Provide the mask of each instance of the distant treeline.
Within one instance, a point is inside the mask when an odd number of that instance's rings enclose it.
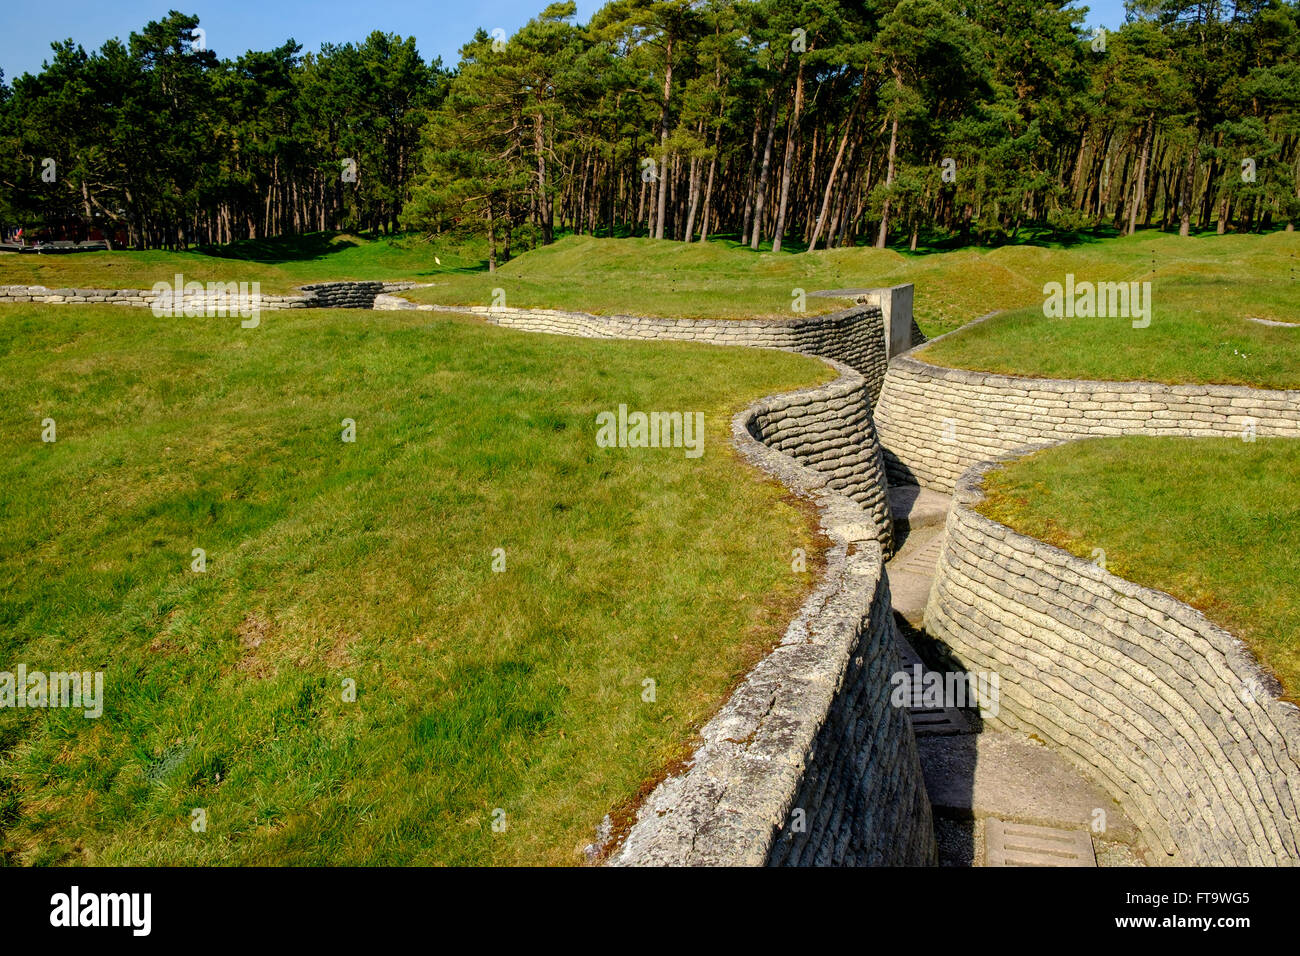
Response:
[[[303,55],[292,40],[270,52],[249,52],[235,60],[220,60],[202,43],[198,17],[173,13],[121,42],[113,40],[91,55],[69,41],[57,44],[42,73],[15,78],[11,91],[0,90],[0,221],[23,226],[76,224],[110,234],[124,229],[133,247],[172,248],[341,228],[396,228],[417,164],[421,130],[447,81],[439,63],[425,64],[413,41],[374,32],[364,43],[323,47],[319,54]]]
[[[0,221],[125,228],[133,245],[171,247],[328,229],[458,229],[486,235],[494,262],[563,230],[695,241],[716,233],[739,234],[753,245],[820,247],[941,237],[984,242],[1010,239],[1030,227],[1072,232],[1094,227],[1241,230],[1274,228],[1300,217],[1300,0],[1129,0],[1127,24],[1112,33],[1084,31],[1085,12],[1046,0],[613,0],[580,26],[572,3],[552,4],[513,36],[481,30],[464,48],[455,71],[422,61],[412,40],[374,32],[367,40],[302,55],[296,43],[223,61],[202,46],[197,18],[176,13],[90,55],[64,42],[42,72],[0,88]]]

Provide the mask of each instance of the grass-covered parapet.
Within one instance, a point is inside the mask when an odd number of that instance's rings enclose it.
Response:
[[[1134,583],[1163,591],[1203,612],[1211,620],[1247,643],[1260,661],[1278,676],[1292,701],[1300,697],[1300,496],[1300,439],[1162,438],[1133,436],[1071,442],[1016,459],[987,473],[980,512],[1020,533],[1046,541]]]

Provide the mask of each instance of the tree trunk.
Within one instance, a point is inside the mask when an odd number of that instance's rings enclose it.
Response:
[[[898,128],[898,119],[896,114],[892,122],[890,143],[888,151],[887,171],[885,185],[887,189],[892,183],[894,178]],[[885,249],[888,233],[890,206],[890,199],[886,197],[882,210],[882,217],[876,243],[876,248]]]
[[[755,191],[754,210],[750,246],[754,251],[758,248],[761,236],[772,148],[778,111],[778,100],[774,95],[769,114],[769,120],[759,178]]]
[[[684,242],[689,243],[693,240],[694,227],[700,199],[700,163],[698,157],[693,157],[691,161],[689,179],[689,200],[684,235]]]
[[[867,87],[867,76],[864,70],[863,84],[858,97],[845,123],[844,129],[824,190],[820,209],[808,247],[808,251],[814,250],[825,225],[825,218],[829,211],[831,197],[836,179],[849,139],[858,110],[864,98]]]
[[[773,252],[779,252],[784,234],[789,198],[791,175],[798,129],[803,103],[804,73],[804,61],[801,56],[797,71],[792,111],[789,119],[780,190],[779,208],[773,238]]]
[[[655,231],[654,238],[664,239],[665,213],[667,194],[666,172],[667,160],[667,142],[669,137],[668,116],[670,102],[673,60],[673,36],[669,34],[666,46],[664,92],[660,118],[660,157],[657,171],[659,176]]]
[[[1199,129],[1189,147],[1187,164],[1180,190],[1179,207],[1180,228],[1179,233],[1180,237],[1187,238],[1190,234],[1192,195],[1194,185],[1196,154],[1196,148],[1199,142]]]
[[[748,168],[744,182],[745,198],[740,237],[743,242],[748,235],[752,220],[754,198],[755,172],[758,160],[758,139],[761,126],[762,114],[760,109],[756,114],[751,139]]]
[[[770,171],[771,154],[779,108],[779,99],[774,89],[771,94],[772,99],[758,184],[756,188],[754,213],[750,245],[753,250],[758,249],[762,231],[764,210],[766,202],[766,194]],[[788,64],[789,54],[787,49],[780,74],[784,76],[785,69]]]
[[[721,148],[721,123],[715,137],[715,149],[710,161],[709,170],[703,203],[703,214],[700,241],[705,243],[709,233],[711,221],[712,203],[715,175],[718,162],[718,154]]]
[[[1145,196],[1147,166],[1149,159],[1154,128],[1154,111],[1148,115],[1144,132],[1135,185],[1130,205],[1128,221],[1127,236],[1135,234],[1138,215],[1138,208]]]

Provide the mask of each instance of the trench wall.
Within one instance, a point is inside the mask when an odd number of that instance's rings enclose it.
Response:
[[[873,415],[885,458],[888,480],[893,484],[913,484],[950,494],[962,474],[972,466],[1026,445],[1108,435],[1241,436],[1250,427],[1259,436],[1300,437],[1300,391],[1279,391],[1220,385],[1188,385],[1023,378],[935,366],[907,354],[891,359]]]
[[[996,463],[987,461],[967,471],[958,482],[926,614],[926,630],[958,658],[960,668],[999,672],[1002,685],[998,723],[1046,740],[1110,792],[1138,826],[1157,859],[1184,865],[1295,865],[1300,859],[1300,710],[1279,698],[1282,689],[1238,639],[1169,595],[1128,582],[1059,549],[1018,533],[978,513],[983,475]]]
[[[823,532],[833,541],[822,580],[774,650],[758,664],[701,733],[702,743],[685,771],[662,782],[646,799],[630,832],[610,861],[614,865],[919,865],[936,862],[934,831],[913,733],[906,711],[892,706],[890,676],[900,668],[897,633],[874,519],[834,483],[833,473],[812,468],[770,444],[776,434],[802,445],[817,445],[822,424],[838,418],[833,403],[845,401],[842,411],[856,408],[865,385],[861,375],[838,365],[842,377],[831,385],[767,399],[742,412],[733,423],[733,440],[744,456],[817,504]],[[826,406],[821,413],[803,414],[814,406]]]
[[[281,294],[258,293],[256,308],[270,310],[305,308],[372,308],[377,296],[415,288],[417,282],[339,281],[302,286],[299,293]],[[43,286],[0,286],[0,303],[32,302],[50,304],[106,304],[130,307],[152,307],[160,295],[151,289],[48,288]],[[205,292],[183,294],[174,306],[179,312],[187,309],[202,311],[224,307],[228,309],[253,307],[253,298],[233,295],[229,299],[207,292],[205,283]]]

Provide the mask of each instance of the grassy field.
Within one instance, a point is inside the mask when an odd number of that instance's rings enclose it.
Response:
[[[827,368],[803,356],[680,344],[603,342],[523,334],[430,313],[318,311],[266,313],[255,331],[234,320],[157,319],[146,309],[0,305],[0,669],[105,671],[105,715],[0,708],[0,863],[572,864],[606,812],[628,807],[642,787],[687,751],[691,735],[784,628],[814,576],[790,573],[791,548],[817,548],[809,516],[778,487],[741,465],[727,443],[731,414],[757,396],[827,380]],[[1160,236],[909,256],[874,248],[774,255],[718,241],[706,245],[568,237],[486,274],[475,244],[315,236],[289,242],[242,243],[216,252],[0,256],[0,283],[145,288],[178,272],[198,281],[260,280],[267,293],[334,278],[403,278],[436,283],[408,294],[419,302],[487,305],[500,287],[508,305],[697,317],[790,316],[791,291],[916,282],[918,322],[933,336],[996,308],[1012,311],[925,349],[931,360],[1012,373],[1300,387],[1300,329],[1259,327],[1245,317],[1296,318],[1295,235],[1180,238]],[[1128,438],[1068,444],[991,475],[986,514],[1085,557],[1101,546],[1113,572],[1187,600],[1248,642],[1290,689],[1300,687],[1298,456],[1295,443]],[[1041,286],[1069,272],[1093,281],[1151,278],[1155,285],[1152,327],[1133,330],[1127,320],[1045,320]],[[597,448],[595,414],[618,407],[705,413],[705,452]],[[808,298],[809,312],[839,309],[844,301]],[[41,442],[43,419],[56,420],[57,442]],[[191,832],[193,809],[206,810],[207,832]],[[343,418],[356,420],[356,442],[341,441]],[[193,548],[205,549],[206,571],[192,571]],[[495,548],[504,549],[506,571],[492,571]]]
[[[107,307],[0,306],[0,669],[105,671],[104,715],[0,708],[0,861],[31,864],[368,864],[573,863],[603,817],[685,751],[691,735],[784,629],[816,574],[791,573],[791,548],[818,548],[809,514],[735,456],[728,441],[731,414],[754,397],[827,380],[830,371],[806,356],[690,345],[599,342],[529,335],[430,314],[308,311],[264,315],[260,329],[241,330],[236,319],[172,320]],[[643,410],[698,410],[705,414],[704,456],[689,459],[681,449],[599,449],[594,415],[622,403]],[[207,832],[191,832],[193,808],[206,809]],[[55,419],[57,442],[41,442],[43,419]],[[342,441],[343,418],[355,419],[355,443]],[[206,571],[193,571],[194,548],[206,551]],[[493,572],[494,548],[504,548],[505,571]],[[356,680],[356,702],[344,701],[344,681]]]
[[[1273,388],[1300,388],[1300,324],[1290,327],[1266,326],[1247,320],[1251,317],[1300,323],[1300,234],[1277,233],[1266,236],[1241,236],[1112,240],[1105,244],[1103,255],[1062,259],[1061,254],[1045,255],[1030,273],[1026,263],[1038,249],[1005,249],[1006,258],[1018,258],[1037,282],[1036,304],[1004,313],[923,349],[918,356],[933,363],[991,372],[1045,377],[1250,385]],[[1042,310],[1041,280],[1064,281],[1067,270],[1086,281],[1151,280],[1152,313],[1149,328],[1133,328],[1130,318],[1046,318]],[[1155,273],[1141,253],[1149,246],[1157,250]],[[1177,250],[1186,250],[1185,258],[1171,258]]]
[[[494,274],[459,274],[405,295],[420,302],[490,305],[493,289],[503,289],[507,305],[713,318],[790,316],[791,291],[915,283],[917,323],[932,338],[993,310],[1010,310],[924,349],[920,357],[939,364],[1000,373],[1048,377],[1251,385],[1272,388],[1300,388],[1300,328],[1259,325],[1249,318],[1300,322],[1300,233],[1182,238],[1151,233],[1066,246],[1020,246],[906,257],[894,251],[857,248],[798,255],[755,253],[724,242],[689,245],[641,240],[568,239],[520,257]],[[1045,318],[1042,311],[1044,283],[1065,281],[1067,272],[1084,282],[1151,281],[1151,326],[1135,330],[1130,318]],[[843,300],[809,298],[809,314],[842,308]]]
[[[805,291],[865,286],[864,275],[857,267],[859,257],[893,266],[898,254],[864,249],[850,261],[833,253],[798,254],[759,252],[726,240],[689,244],[642,239],[604,239],[571,236],[518,257],[492,273],[464,273],[446,276],[433,286],[404,294],[417,302],[450,305],[491,305],[494,289],[503,289],[507,306],[567,309],[603,314],[624,314],[694,318],[746,319],[764,317],[796,318],[794,289]],[[826,313],[847,307],[846,299],[806,298],[804,314]]]
[[[1041,321],[1044,282],[1063,281],[1067,272],[1096,281],[1151,279],[1154,257],[1156,309],[1153,328],[1181,313],[1187,303],[1216,310],[1215,316],[1235,327],[1244,316],[1300,321],[1300,233],[1191,238],[1148,233],[1137,236],[1051,246],[1011,246],[988,250],[971,249],[917,256],[866,248],[840,249],[803,254],[756,252],[726,241],[690,245],[641,239],[609,240],[574,236],[516,258],[493,275],[462,273],[437,280],[436,286],[407,294],[420,302],[490,305],[494,287],[505,290],[507,305],[688,317],[731,318],[791,316],[792,291],[915,284],[917,321],[929,337],[937,336],[991,311],[1032,306]],[[844,301],[808,299],[808,312],[842,309]],[[1082,330],[1092,337],[1098,319]]]
[[[288,293],[305,284],[344,279],[433,281],[437,276],[459,269],[486,268],[478,258],[478,244],[445,239],[426,242],[417,237],[366,239],[351,235],[313,234],[299,238],[240,242],[205,252],[123,251],[64,254],[0,254],[0,285],[43,285],[49,288],[151,288],[155,282],[172,282],[175,274],[183,274],[187,281],[214,282],[259,281],[262,293]]]
[[[989,473],[986,482],[987,499],[978,510],[1009,527],[1092,561],[1094,548],[1103,549],[1108,570],[1125,579],[1166,592],[1191,605],[1247,643],[1262,662],[1276,673],[1292,699],[1300,698],[1300,460],[1300,441],[1289,439],[1256,440],[1126,437],[1075,442],[1044,450]]]
[[[1248,317],[1300,321],[1300,234],[1180,237],[1144,232],[1134,237],[964,250],[918,255],[866,248],[772,254],[722,239],[703,244],[569,236],[517,257],[489,275],[480,243],[442,239],[427,243],[413,237],[377,240],[319,236],[224,247],[220,257],[198,253],[120,252],[66,256],[0,255],[0,284],[84,285],[145,288],[178,272],[200,281],[261,281],[264,292],[288,291],[304,283],[337,278],[408,279],[435,284],[406,294],[418,302],[458,305],[491,305],[495,288],[504,290],[506,305],[662,316],[736,319],[793,316],[794,292],[914,283],[918,324],[932,338],[997,309],[1014,312],[935,347],[934,360],[991,364],[1047,375],[1098,352],[1149,379],[1187,355],[1189,369],[1252,376],[1264,350],[1288,348],[1300,329],[1270,329],[1244,321]],[[1043,319],[1043,283],[1062,280],[1069,271],[1088,281],[1152,280],[1155,315],[1150,329],[1133,330],[1127,321]],[[844,308],[844,299],[806,298],[807,315]],[[1232,356],[1234,346],[1251,357]]]

